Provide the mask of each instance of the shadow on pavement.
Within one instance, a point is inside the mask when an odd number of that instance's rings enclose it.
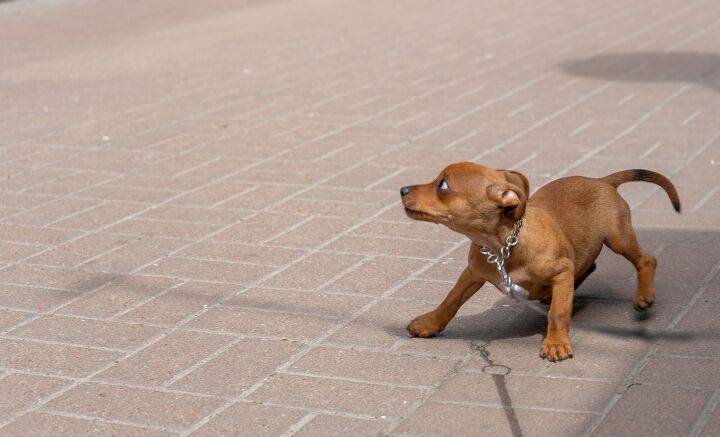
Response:
[[[572,75],[616,81],[645,82],[661,82],[665,81],[695,83],[711,88],[720,93],[720,54],[688,52],[638,52],[636,53],[619,53],[594,56],[586,59],[572,60],[561,64],[560,67],[563,71]]]

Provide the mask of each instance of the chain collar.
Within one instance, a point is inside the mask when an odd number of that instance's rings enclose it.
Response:
[[[487,256],[487,262],[491,264],[495,264],[502,280],[500,291],[515,300],[523,299],[527,300],[529,292],[519,285],[513,282],[509,274],[504,267],[505,262],[510,256],[511,249],[520,242],[518,236],[524,220],[522,218],[515,223],[513,231],[505,240],[505,244],[501,249],[499,254],[494,253],[491,249],[484,246],[479,246],[481,253]]]

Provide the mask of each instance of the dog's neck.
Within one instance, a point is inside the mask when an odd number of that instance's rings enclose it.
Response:
[[[494,252],[495,254],[499,254],[502,247],[506,245],[506,239],[513,233],[515,222],[504,220],[493,230],[485,230],[467,235],[473,244],[487,248]],[[525,217],[523,220],[526,221]]]

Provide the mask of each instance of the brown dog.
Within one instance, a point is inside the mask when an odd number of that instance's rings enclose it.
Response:
[[[407,328],[413,336],[430,337],[443,330],[464,303],[487,281],[499,287],[502,280],[495,266],[490,264],[480,252],[480,245],[498,254],[519,219],[523,219],[518,241],[505,265],[513,280],[529,291],[529,298],[551,302],[546,336],[540,348],[540,356],[551,361],[568,359],[573,353],[568,336],[574,290],[595,270],[595,260],[604,244],[630,261],[637,270],[637,288],[634,299],[635,309],[646,310],[654,301],[653,280],[657,259],[640,248],[631,224],[629,207],[616,190],[620,184],[632,181],[647,181],[661,186],[668,195],[676,211],[680,211],[680,202],[676,189],[666,177],[648,170],[626,170],[598,179],[577,176],[561,178],[542,187],[528,199],[529,183],[525,176],[513,171],[495,170],[473,163],[458,163],[447,166],[431,183],[401,188],[402,203],[409,218],[442,224],[454,231],[464,234],[471,240],[467,266],[443,302],[434,311],[416,317]]]

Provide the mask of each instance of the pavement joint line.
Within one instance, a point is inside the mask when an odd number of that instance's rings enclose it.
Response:
[[[462,93],[454,97],[455,100],[461,100],[468,97],[473,95],[483,90],[487,87],[487,83],[482,83],[482,84]]]
[[[331,157],[350,149],[356,146],[356,142],[347,142],[346,144],[340,147],[334,149],[324,154],[309,161],[311,163],[319,163],[324,160]]]
[[[265,405],[285,408],[295,410],[310,412],[314,412],[320,414],[326,414],[334,416],[356,419],[371,420],[377,421],[378,419],[383,420],[389,420],[392,418],[381,419],[375,416],[367,414],[347,412],[347,411],[334,410],[323,408],[298,406],[273,402],[264,402],[261,403]],[[239,400],[234,404],[255,404],[256,402],[244,400]]]
[[[9,335],[6,333],[2,334],[2,338],[18,341],[27,341],[33,343],[64,346],[76,348],[81,348],[107,352],[122,353],[127,353],[129,349],[106,347],[101,346],[78,343],[43,339],[34,337],[27,336]]]
[[[361,100],[347,107],[347,109],[352,110],[354,110],[360,107],[374,102],[382,98],[383,97],[381,94],[377,94],[379,95],[372,96],[363,100]]]
[[[667,353],[655,353],[654,356],[684,360],[694,360],[701,361],[699,360],[712,361],[716,361],[720,360],[720,356],[696,355],[686,355]]]
[[[98,416],[67,412],[66,411],[47,408],[43,408],[37,411],[37,412],[63,417],[79,419],[91,421],[99,421],[105,423],[114,424],[136,428],[171,432],[177,434],[180,428],[176,428],[171,426],[153,424],[148,422],[116,419],[109,418]]]
[[[697,291],[686,305],[686,307],[679,312],[668,325],[665,329],[673,330],[699,299],[703,295],[711,281],[720,270],[720,258],[707,275],[703,278]],[[644,355],[636,364],[630,372],[626,374],[621,386],[630,386],[640,374],[650,360],[665,342],[664,339],[659,339],[648,350]],[[583,437],[590,437],[610,413],[619,400],[624,396],[625,392],[617,393],[609,400],[600,416],[596,420],[592,421],[581,435]]]
[[[595,121],[591,119],[587,121],[581,125],[572,130],[568,135],[569,137],[573,137],[590,127],[593,123]]]
[[[531,101],[529,102],[524,104],[508,113],[507,117],[511,118],[529,109],[535,105],[535,101]]]
[[[127,307],[120,311],[116,312],[107,318],[107,320],[112,321],[120,321],[119,318],[132,311],[147,303],[173,291],[189,283],[191,281],[187,280],[188,281],[179,281],[178,283],[168,287],[165,287],[155,294],[132,305],[127,305]],[[126,321],[122,321],[123,323],[127,323]]]
[[[522,168],[522,166],[533,160],[537,157],[538,157],[538,153],[536,152],[532,152],[527,156],[516,163],[509,166],[510,171],[511,170],[518,170]]]
[[[89,264],[104,256],[125,248],[138,241],[140,241],[141,237],[132,237],[135,238],[131,241],[124,242],[118,245],[104,251],[101,251],[100,253],[82,261],[70,267],[72,269],[80,269],[84,266]],[[46,267],[58,267],[56,266],[46,265],[41,263],[33,262],[33,257],[31,257],[26,260],[26,264],[38,265]],[[52,250],[61,250],[65,245],[63,244]],[[48,252],[44,252],[37,255],[39,256]],[[97,235],[102,235],[100,234],[94,234]]]
[[[708,401],[688,434],[688,437],[699,437],[707,424],[710,420],[717,407],[720,402],[720,390],[716,390]]]
[[[630,93],[629,93],[624,97],[617,102],[618,107],[619,106],[622,106],[633,99],[637,96],[637,93],[636,92],[632,92]]]
[[[333,276],[317,286],[316,289],[321,291],[326,288],[333,289],[329,287],[346,275],[354,271],[371,262],[376,258],[372,255],[365,255],[357,261],[351,265],[346,268],[341,270]]]
[[[669,53],[671,50],[675,49],[680,46],[682,46],[695,39],[703,35],[709,31],[714,29],[720,26],[720,20],[716,20],[710,25],[702,29],[698,30],[684,38],[676,42],[664,50]]]
[[[567,408],[542,407],[534,406],[510,406],[498,404],[481,402],[467,401],[445,400],[433,399],[428,402],[450,405],[458,405],[474,407],[484,407],[500,409],[526,410],[535,411],[560,412],[565,413],[586,414],[596,416],[601,414],[595,411]]]
[[[690,210],[694,212],[697,211],[701,210],[702,207],[720,190],[720,186],[716,186],[712,188],[711,188],[703,197],[690,208]]]
[[[194,392],[166,387],[161,385],[148,385],[132,383],[120,380],[116,380],[99,378],[92,378],[94,379],[88,383],[99,385],[151,391],[169,394],[175,394],[200,398],[214,399],[223,400],[227,399],[227,396],[215,395],[199,392]]]
[[[364,187],[364,190],[372,190],[376,187],[383,184],[388,181],[397,176],[405,172],[408,169],[404,167],[400,167],[395,170],[390,172],[385,176]]]
[[[468,133],[454,140],[453,140],[443,147],[444,151],[452,148],[456,145],[461,143],[475,136],[480,132],[476,130],[473,130]]]
[[[644,152],[643,154],[638,157],[638,160],[641,161],[645,160],[647,158],[660,147],[663,143],[662,141],[658,141]]]
[[[690,124],[693,120],[703,113],[704,108],[699,108],[680,123],[684,126]]]
[[[188,174],[203,168],[209,167],[212,164],[223,161],[223,157],[214,155],[208,155],[209,159],[206,161],[196,165],[172,174],[169,179],[178,179]],[[161,191],[172,191],[170,190],[162,190],[146,188],[141,188],[146,190]]]
[[[266,245],[272,242],[272,241],[295,231],[304,225],[317,219],[319,216],[314,214],[310,214],[302,217],[294,224],[260,241],[260,243]],[[259,215],[259,213],[250,216],[251,218]],[[270,210],[274,208],[277,204],[273,204]]]
[[[313,378],[348,382],[394,388],[406,389],[423,391],[427,391],[431,389],[432,385],[425,385],[407,384],[392,382],[359,378],[350,378],[336,375],[322,374],[307,371],[289,370],[278,371],[278,374]]]
[[[288,437],[293,435],[299,431],[306,425],[308,424],[321,413],[315,412],[309,412],[304,416],[294,423],[283,432],[279,434],[279,437]]]

